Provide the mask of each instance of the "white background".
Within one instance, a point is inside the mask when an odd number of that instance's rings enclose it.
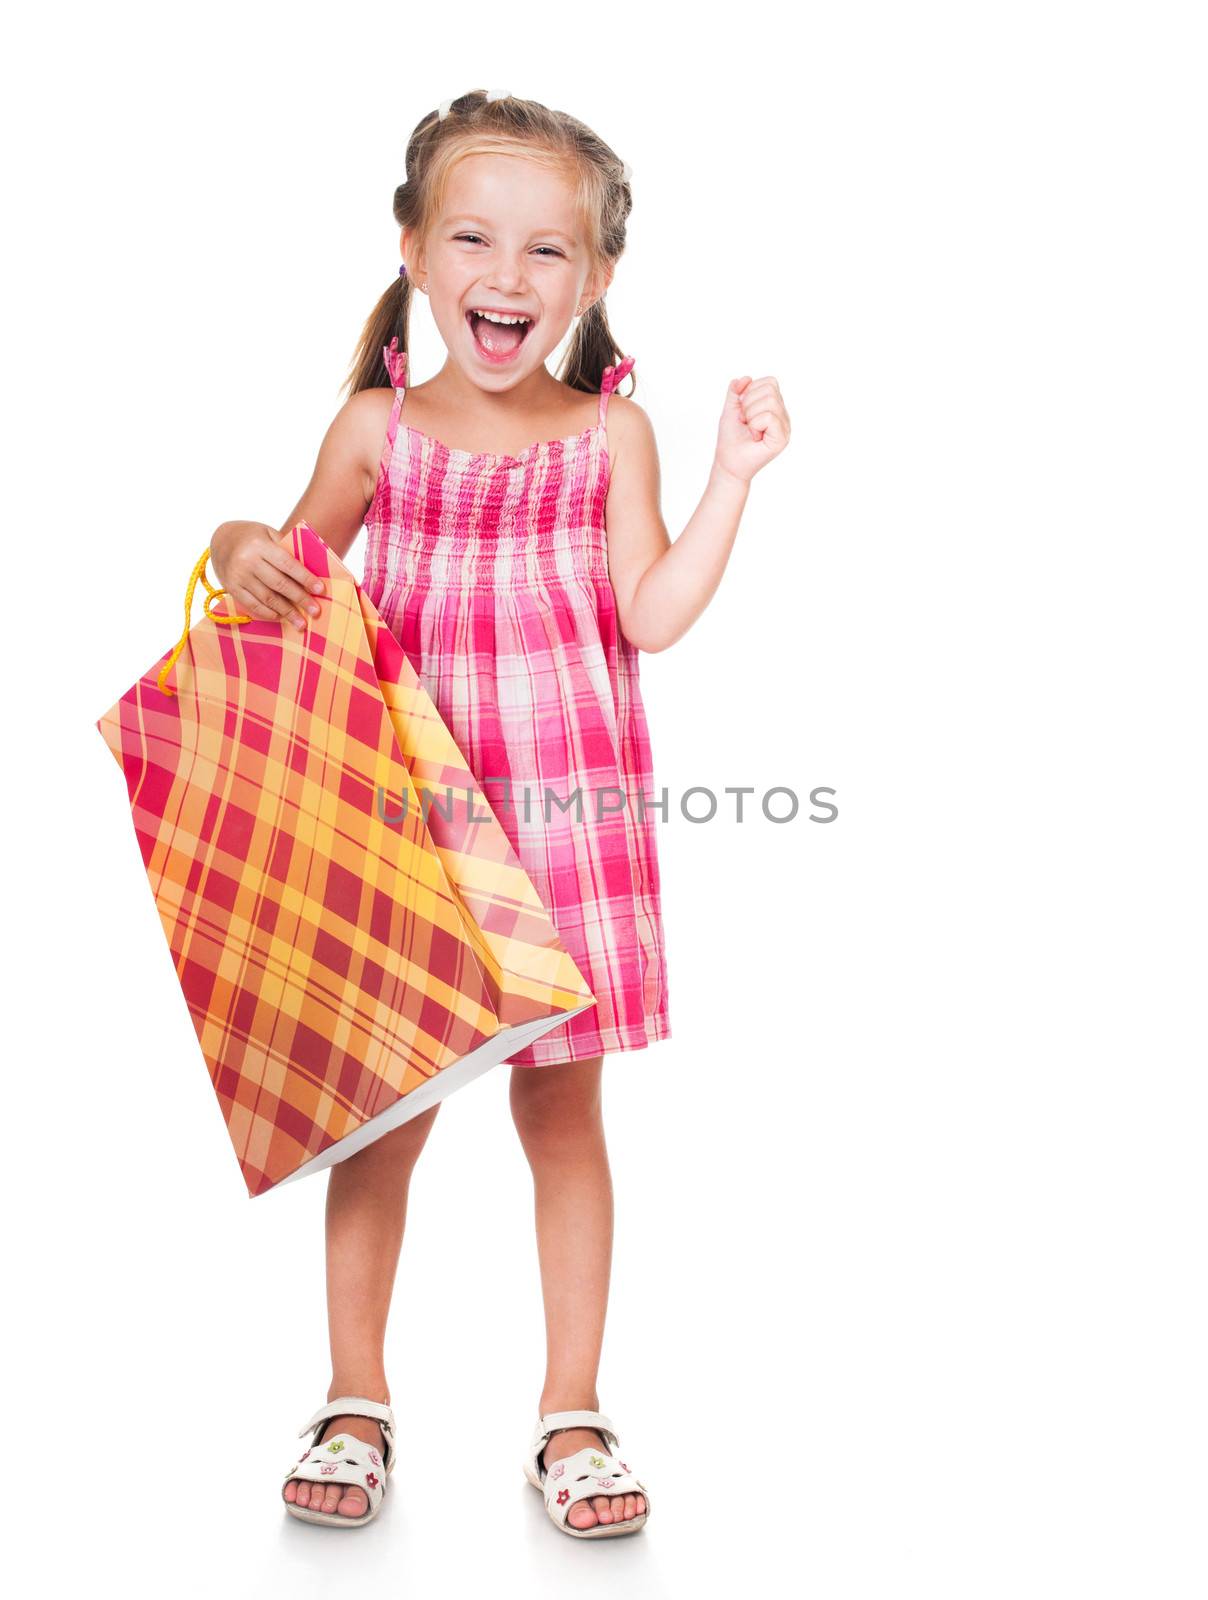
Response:
[[[5,1486],[42,1592],[318,1597],[345,1579],[361,1594],[908,1597],[1203,1596],[1205,1557],[1203,598],[1205,370],[1204,53],[1191,6],[1034,4],[715,9],[389,6],[27,7],[4,69],[6,494],[8,1278]],[[703,490],[727,380],[775,374],[793,420],[790,449],[757,478],[721,591],[683,641],[641,664],[659,783],[836,788],[839,820],[659,825],[673,1037],[604,1068],[618,1230],[600,1395],[655,1506],[644,1534],[588,1545],[557,1533],[519,1469],[541,1390],[543,1339],[528,1170],[508,1117],[505,1068],[447,1101],[417,1171],[388,1347],[402,1452],[383,1516],[347,1537],[293,1523],[276,1501],[297,1426],[326,1396],[321,1176],[248,1201],[174,974],[135,843],[122,780],[94,722],[177,637],[188,570],[222,519],[281,521],[304,487],[364,318],[398,266],[391,202],[409,129],[444,97],[493,85],[573,111],[634,167],[635,213],[608,306],[660,442],[666,523],[678,535]],[[415,311],[416,375],[431,374],[442,354],[425,305]]]

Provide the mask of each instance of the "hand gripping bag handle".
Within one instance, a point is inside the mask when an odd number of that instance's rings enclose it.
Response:
[[[252,621],[252,617],[239,614],[216,614],[211,608],[214,601],[228,593],[225,589],[214,587],[205,575],[205,569],[211,553],[208,545],[195,565],[189,579],[184,605],[184,628],[180,639],[158,674],[157,683],[163,693],[170,696],[176,693],[175,689],[168,687],[166,681],[167,676],[183,649],[191,627],[191,618],[194,592],[199,579],[205,586],[207,593],[204,603],[204,614],[217,624],[238,624]]]

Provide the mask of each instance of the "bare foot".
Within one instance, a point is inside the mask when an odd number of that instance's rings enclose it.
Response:
[[[646,1510],[645,1497],[638,1492],[611,1496],[603,1494],[577,1501],[569,1509],[567,1520],[576,1529],[590,1528],[598,1524],[618,1524],[644,1514]],[[538,1458],[539,1467],[549,1468],[558,1460],[584,1448],[609,1448],[601,1435],[593,1429],[576,1427],[555,1431]]]
[[[368,1496],[360,1486],[349,1484],[323,1484],[300,1479],[291,1479],[285,1484],[284,1497],[286,1501],[317,1512],[336,1513],[355,1519],[368,1511]],[[372,1419],[359,1416],[340,1416],[329,1419],[312,1445],[312,1450],[324,1439],[344,1432],[383,1455],[384,1445],[381,1429]]]

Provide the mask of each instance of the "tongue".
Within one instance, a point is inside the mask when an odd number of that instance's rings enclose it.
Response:
[[[515,324],[505,325],[492,322],[476,315],[472,319],[475,336],[479,343],[494,353],[501,354],[510,352],[518,346],[523,337],[523,324]]]

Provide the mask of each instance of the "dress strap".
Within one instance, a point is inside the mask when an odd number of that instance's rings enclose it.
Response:
[[[387,372],[399,397],[406,389],[408,352],[398,350],[398,336],[394,335],[388,346],[383,347],[382,353]]]
[[[605,423],[608,398],[619,383],[631,370],[636,359],[632,355],[624,358],[619,364],[606,367],[602,378],[599,403],[599,422],[602,427]]]
[[[387,423],[387,428],[379,470],[383,470],[392,455],[399,427],[407,381],[408,352],[398,350],[398,339],[397,334],[382,350],[383,359],[394,389],[394,397]]]

